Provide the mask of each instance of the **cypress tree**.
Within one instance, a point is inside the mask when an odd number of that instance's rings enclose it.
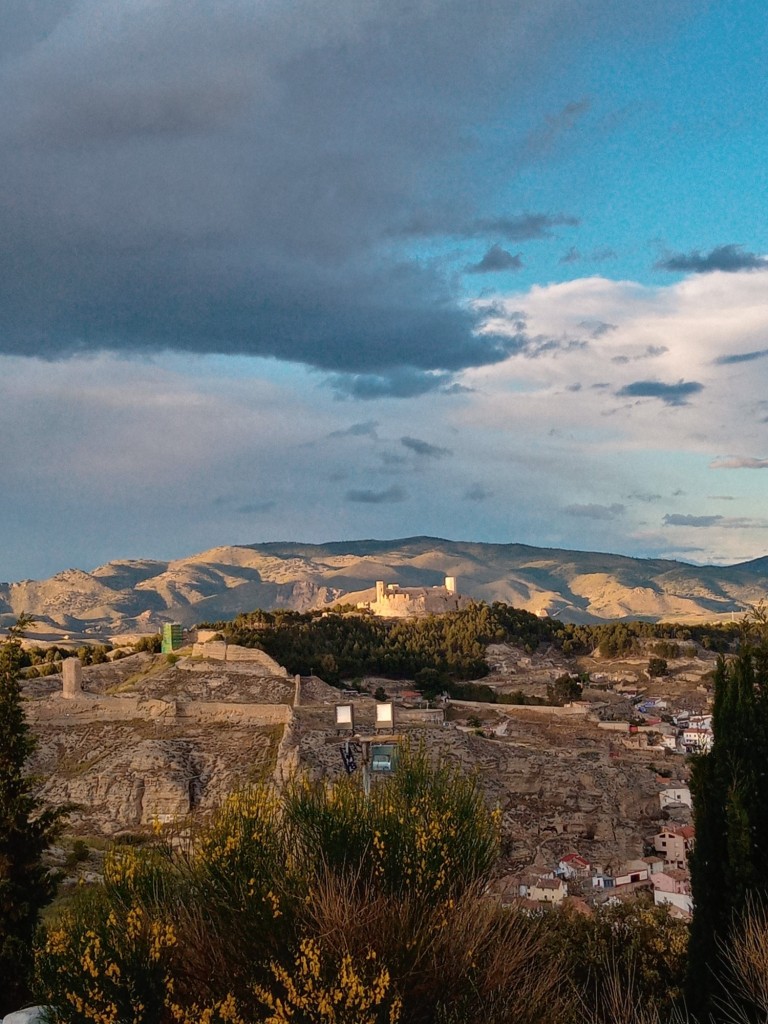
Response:
[[[31,621],[23,617],[0,648],[0,980],[0,1016],[18,1008],[29,998],[32,963],[32,947],[41,909],[52,900],[55,889],[55,881],[42,863],[42,855],[59,831],[64,810],[47,808],[35,794],[33,782],[26,772],[26,764],[36,744],[24,716],[19,680],[19,671],[22,660],[21,627]]]
[[[753,896],[764,895],[768,846],[768,662],[765,623],[758,608],[754,622],[745,630],[739,654],[729,662],[720,657],[715,674],[712,751],[694,758],[691,779],[696,837],[690,863],[694,910],[689,951],[688,997],[690,1006],[701,1015],[710,1012],[719,989],[718,970],[730,934]]]

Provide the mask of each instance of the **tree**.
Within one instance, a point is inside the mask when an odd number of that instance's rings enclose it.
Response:
[[[666,659],[662,657],[651,657],[649,660],[647,673],[650,678],[655,678],[662,677],[668,674],[668,664]]]
[[[32,962],[32,945],[41,909],[52,900],[56,883],[42,863],[42,855],[59,831],[66,809],[47,808],[35,794],[32,780],[26,772],[26,765],[36,745],[23,712],[18,671],[23,660],[20,640],[23,628],[32,621],[23,615],[0,648],[0,979],[0,1015],[16,1009],[28,999]]]
[[[555,680],[554,684],[548,684],[547,689],[547,695],[550,702],[557,705],[561,705],[580,700],[583,692],[583,687],[579,677],[571,675],[570,673],[564,673]]]
[[[721,657],[716,670],[713,715],[714,742],[711,752],[694,758],[691,777],[696,837],[690,864],[695,911],[692,925],[688,985],[691,1007],[706,1012],[719,992],[717,974],[722,968],[722,957],[751,901],[766,894],[765,865],[768,854],[768,628],[760,608],[745,629],[739,654],[729,662]]]

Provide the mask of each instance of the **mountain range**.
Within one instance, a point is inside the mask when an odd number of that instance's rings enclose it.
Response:
[[[241,611],[285,607],[303,611],[370,599],[376,579],[407,586],[440,586],[447,575],[457,577],[459,592],[478,600],[506,602],[517,607],[577,623],[630,618],[682,621],[714,620],[744,613],[768,594],[768,556],[729,566],[698,566],[674,560],[633,558],[619,555],[541,548],[520,544],[491,544],[418,537],[387,541],[365,540],[312,545],[292,542],[217,547],[176,561],[117,560],[88,572],[70,568],[46,580],[0,583],[0,625],[9,625],[22,611],[33,615],[41,626],[76,633],[105,634],[154,630],[167,620],[188,624],[230,618]]]

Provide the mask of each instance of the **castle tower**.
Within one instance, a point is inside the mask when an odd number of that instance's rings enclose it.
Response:
[[[385,582],[376,580],[376,599],[377,605],[383,601],[385,593]]]
[[[456,577],[452,576],[446,576],[444,585],[447,592],[451,594],[457,594],[457,582]]]
[[[66,699],[75,699],[82,694],[82,665],[79,658],[75,657],[65,658],[62,662],[62,697]]]

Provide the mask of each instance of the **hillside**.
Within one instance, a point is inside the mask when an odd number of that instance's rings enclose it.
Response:
[[[70,568],[46,580],[0,583],[0,625],[8,624],[23,611],[33,615],[42,628],[95,635],[157,628],[163,621],[195,622],[232,617],[239,611],[285,607],[303,611],[326,607],[336,602],[366,600],[377,578],[407,586],[440,585],[446,575],[457,576],[460,592],[478,600],[502,602],[576,623],[630,618],[692,622],[741,614],[768,594],[768,557],[729,566],[697,566],[665,559],[640,559],[602,553],[539,548],[518,544],[485,544],[420,537],[389,541],[358,541],[323,544],[276,543],[220,547],[174,561],[114,561],[88,572]]]

